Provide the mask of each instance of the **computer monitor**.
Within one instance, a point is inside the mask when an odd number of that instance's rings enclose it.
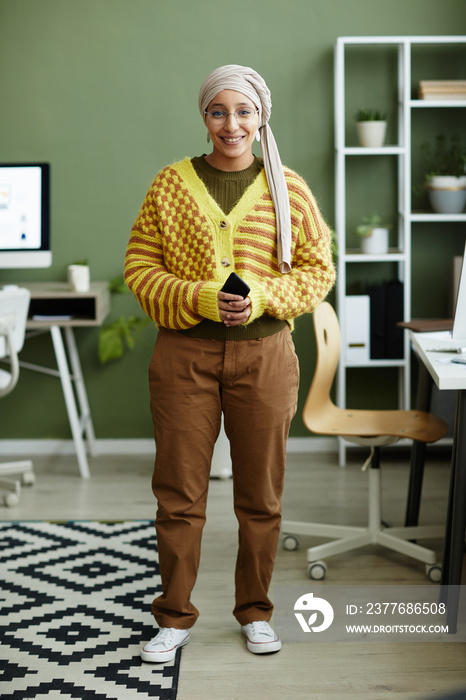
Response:
[[[466,341],[466,241],[463,257],[462,266],[457,297],[452,335],[452,339],[458,341]]]
[[[50,241],[50,166],[46,163],[9,163],[0,165],[0,269],[44,268],[52,265],[52,255]]]

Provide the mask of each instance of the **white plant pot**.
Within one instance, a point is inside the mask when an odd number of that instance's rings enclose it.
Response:
[[[68,283],[71,290],[77,292],[85,292],[89,291],[90,285],[90,270],[89,266],[77,264],[68,265],[67,271],[68,277]]]
[[[383,146],[385,138],[387,123],[386,121],[366,121],[364,122],[357,122],[357,131],[360,145],[364,147],[370,147],[375,148]]]
[[[362,252],[366,254],[384,254],[388,252],[389,234],[388,228],[376,227],[372,229],[372,230],[370,235],[362,238],[361,245]]]
[[[428,193],[430,202],[433,209],[436,213],[454,214],[462,212],[466,203],[466,176],[461,177],[449,176],[434,176],[429,180]]]

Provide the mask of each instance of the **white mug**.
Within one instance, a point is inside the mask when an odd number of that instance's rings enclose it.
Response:
[[[78,292],[85,292],[89,291],[90,283],[90,270],[88,265],[73,264],[68,266],[68,283],[71,290]]]

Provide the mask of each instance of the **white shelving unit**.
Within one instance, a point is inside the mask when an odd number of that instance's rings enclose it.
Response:
[[[466,213],[455,215],[443,215],[432,213],[412,213],[411,200],[411,133],[412,115],[415,110],[465,108],[466,100],[420,100],[412,98],[412,50],[414,46],[466,45],[466,36],[364,36],[360,37],[341,37],[337,39],[334,60],[335,82],[335,167],[336,177],[335,222],[338,248],[337,309],[341,328],[342,348],[346,345],[347,332],[345,311],[345,298],[347,294],[347,267],[355,263],[374,264],[385,262],[396,262],[398,278],[403,284],[404,320],[411,320],[411,227],[418,222],[433,222],[442,223],[466,221]],[[382,46],[394,48],[397,53],[397,83],[398,101],[397,126],[398,142],[378,148],[369,148],[346,145],[345,134],[347,129],[345,85],[346,75],[347,52],[353,46]],[[354,157],[373,158],[389,155],[397,160],[397,188],[398,208],[396,246],[384,255],[368,255],[347,248],[347,163]],[[410,350],[407,332],[404,339],[404,357],[399,360],[370,360],[361,364],[348,364],[343,351],[341,357],[338,376],[337,393],[337,404],[342,407],[346,405],[347,367],[398,367],[398,402],[400,408],[410,407]],[[345,465],[347,443],[340,438],[340,464]]]

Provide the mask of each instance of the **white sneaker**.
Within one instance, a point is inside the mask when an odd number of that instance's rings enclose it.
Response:
[[[188,643],[190,638],[190,629],[164,628],[161,627],[157,635],[141,649],[141,659],[146,662],[159,663],[167,662],[174,659],[178,648]]]
[[[249,651],[256,654],[276,652],[281,649],[281,641],[267,621],[256,621],[241,627],[242,634],[247,638],[247,647]]]

